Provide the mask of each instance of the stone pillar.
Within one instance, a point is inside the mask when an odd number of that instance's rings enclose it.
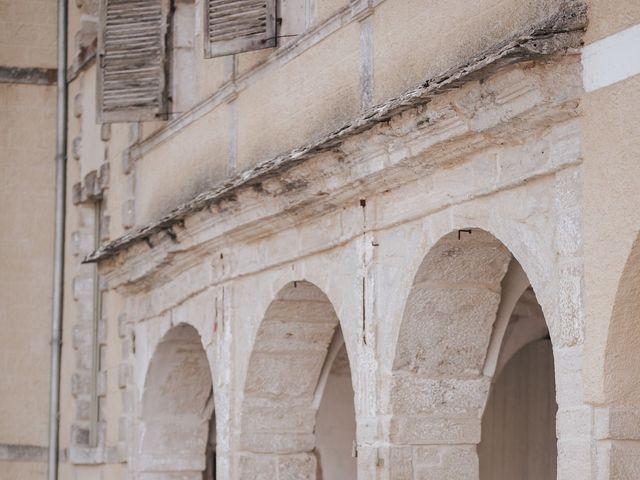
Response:
[[[554,358],[556,373],[556,395],[558,407],[556,427],[558,441],[557,480],[589,479],[593,477],[591,457],[592,439],[592,427],[593,411],[592,407],[584,403],[582,376],[582,345],[565,348],[554,348]]]

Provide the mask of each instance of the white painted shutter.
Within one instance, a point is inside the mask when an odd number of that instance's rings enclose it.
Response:
[[[98,101],[98,115],[100,123],[141,121],[161,118],[165,111],[166,103],[166,78],[165,59],[168,6],[167,0],[101,0],[98,52],[99,58],[97,97]]]
[[[276,32],[276,0],[205,0],[205,56],[209,58],[277,46]]]

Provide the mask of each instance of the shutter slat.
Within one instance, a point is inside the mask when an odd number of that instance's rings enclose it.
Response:
[[[205,18],[206,22],[205,51],[207,58],[232,54],[272,47],[276,46],[276,0],[205,0]]]
[[[101,56],[98,87],[98,98],[101,122],[126,121],[135,121],[155,119],[165,111],[165,41],[167,6],[167,0],[101,0],[101,14],[99,44],[99,52]]]

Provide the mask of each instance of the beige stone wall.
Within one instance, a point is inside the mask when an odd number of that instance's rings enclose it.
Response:
[[[40,478],[46,468],[44,452],[48,442],[49,340],[51,313],[51,293],[53,229],[54,149],[55,87],[0,84],[0,205],[0,269],[2,273],[0,281],[0,347],[3,373],[0,377],[0,444],[9,446],[9,457],[0,458],[0,478]],[[22,462],[5,462],[26,447],[35,447],[38,452],[26,453]]]

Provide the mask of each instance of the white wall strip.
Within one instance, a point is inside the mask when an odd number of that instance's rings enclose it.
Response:
[[[586,46],[583,50],[582,56],[583,70],[583,80],[585,91],[590,92],[613,84],[640,73],[640,24],[638,24]]]

